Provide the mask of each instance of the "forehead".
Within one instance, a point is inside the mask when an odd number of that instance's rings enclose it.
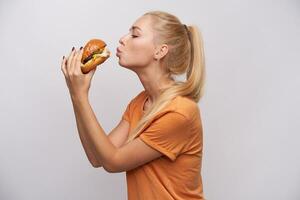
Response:
[[[133,23],[133,24],[130,29],[130,30],[134,30],[145,33],[153,31],[151,29],[151,20],[149,16],[143,16],[139,18]]]

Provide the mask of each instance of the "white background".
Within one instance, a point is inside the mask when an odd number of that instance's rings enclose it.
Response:
[[[300,35],[300,2],[295,0],[277,1],[268,0],[188,1],[74,1],[68,0],[34,1],[0,0],[0,55],[1,61],[0,84],[0,119],[1,123],[0,156],[0,200],[38,200],[127,199],[125,172],[110,174],[102,168],[93,168],[87,160],[77,132],[76,124],[69,95],[60,64],[63,55],[68,55],[74,45],[77,49],[90,39],[96,37],[104,39],[112,52],[112,57],[103,64],[95,73],[90,91],[90,101],[100,123],[108,134],[119,122],[128,102],[143,89],[135,73],[119,66],[115,52],[120,37],[125,34],[136,19],[146,12],[152,10],[161,10],[176,14],[186,25],[197,24],[203,35],[205,46],[207,77],[205,97],[199,102],[204,131],[203,184],[205,196],[209,200],[300,200],[300,130],[299,123],[300,81],[299,77]]]

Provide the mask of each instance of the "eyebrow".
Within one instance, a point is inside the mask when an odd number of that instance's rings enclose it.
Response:
[[[138,30],[142,31],[141,28],[140,28],[137,26],[132,26],[129,30],[129,31],[133,29],[140,29]]]

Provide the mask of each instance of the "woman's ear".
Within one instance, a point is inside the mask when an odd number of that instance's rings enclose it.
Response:
[[[155,50],[154,58],[155,60],[159,60],[163,58],[168,52],[168,45],[164,44],[162,45],[160,45],[156,47],[156,52]]]

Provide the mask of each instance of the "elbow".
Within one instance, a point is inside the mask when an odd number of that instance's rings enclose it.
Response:
[[[107,158],[103,160],[101,160],[101,164],[100,166],[98,165],[94,165],[96,166],[95,168],[99,167],[103,167],[108,173],[116,173],[121,172],[123,171],[121,166],[120,163],[117,158],[118,156],[117,152],[115,152],[115,153],[108,158]]]
[[[127,171],[126,170],[126,169],[122,167],[117,165],[113,165],[113,166],[108,167],[110,166],[103,166],[103,167],[107,172],[112,173],[119,173]]]
[[[103,167],[105,170],[106,171],[109,173],[114,173],[113,169],[112,168],[104,167],[103,165]]]
[[[116,173],[121,172],[119,165],[118,165],[116,161],[115,163],[115,159],[113,159],[114,157],[111,157],[113,158],[103,164],[103,168],[109,173]]]
[[[117,168],[112,165],[106,165],[102,167],[106,170],[104,171],[107,171],[109,173],[117,173],[118,172]]]
[[[92,161],[90,159],[90,165],[91,163],[92,167],[97,168],[102,167],[102,164],[98,163],[100,162]]]
[[[103,167],[107,172],[112,173],[119,173],[124,171],[122,170],[121,170],[113,168],[107,168]]]
[[[95,168],[99,168],[103,166],[99,164],[98,164],[93,164],[91,165]]]

